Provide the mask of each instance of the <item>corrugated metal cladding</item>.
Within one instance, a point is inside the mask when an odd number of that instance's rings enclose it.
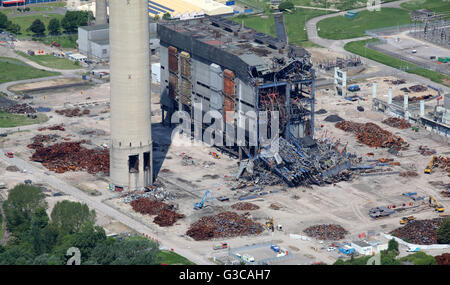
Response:
[[[178,89],[178,76],[174,74],[170,73],[169,76],[169,96],[173,99],[175,99],[177,95]]]
[[[252,105],[255,106],[256,102],[255,97],[255,93],[254,89],[250,86],[246,84],[239,80],[238,85],[239,99],[244,102]]]
[[[217,110],[221,110],[223,107],[223,95],[219,92],[212,90],[211,89],[210,96],[210,104],[211,108]]]
[[[222,91],[223,87],[223,80],[221,67],[219,65],[212,63],[210,66],[210,86],[211,90],[220,91]]]
[[[181,71],[181,75],[187,78],[190,78],[191,76],[191,61],[190,54],[184,51],[180,53],[180,63]]]
[[[168,50],[169,56],[169,71],[176,72],[177,74],[178,70],[178,52],[177,48],[173,47],[174,46],[169,46]]]

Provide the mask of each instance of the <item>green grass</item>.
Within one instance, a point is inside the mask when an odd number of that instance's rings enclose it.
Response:
[[[367,11],[367,10],[359,12],[357,16],[353,19],[349,19],[342,16],[338,16],[325,19],[318,22],[317,27],[320,28],[319,36],[323,38],[337,40],[355,38],[365,36],[365,31],[369,30],[408,24],[410,23],[410,16],[408,11],[395,8],[382,8],[381,11]]]
[[[289,42],[295,44],[305,47],[310,47],[315,45],[308,41],[306,29],[304,31],[305,24],[309,19],[326,14],[326,11],[306,9],[296,9],[293,13],[284,13],[285,24]],[[268,18],[263,18],[260,16],[253,16],[241,15],[230,18],[241,25],[243,20],[245,26],[252,28],[258,31],[269,35],[276,38],[277,37],[275,27],[274,19],[272,15],[264,15]]]
[[[52,76],[60,75],[60,72],[51,72],[43,70],[37,69],[19,60],[11,58],[4,57],[0,57],[0,84],[7,82],[36,78]]]
[[[415,74],[429,79],[434,82],[450,86],[450,77],[437,72],[420,67],[416,65],[400,59],[386,55],[380,52],[365,47],[368,42],[375,42],[379,39],[369,39],[371,40],[356,41],[348,43],[343,48],[348,51],[370,59],[384,64],[398,69],[404,70],[409,73]]]
[[[21,126],[42,123],[48,121],[49,118],[44,114],[37,114],[37,118],[35,119],[29,118],[25,116],[27,115],[15,114],[11,114],[0,110],[0,128],[7,128]]]
[[[450,10],[450,4],[448,0],[413,0],[399,5],[403,8],[410,10],[429,9],[436,12],[449,12]]]
[[[195,264],[184,257],[177,254],[173,252],[165,250],[161,250],[158,255],[157,258],[159,264],[166,263],[164,264],[171,265],[195,265]]]
[[[18,51],[15,52],[25,58],[26,58],[39,64],[40,65],[45,66],[50,68],[61,69],[79,69],[80,65],[75,63],[72,61],[65,58],[62,58],[51,55],[39,55],[31,56],[25,53]]]
[[[323,0],[289,0],[295,5],[323,8],[330,8],[342,10],[347,10],[356,8],[365,7],[367,2],[360,0],[341,0],[337,1]],[[263,9],[271,2],[268,0],[238,0],[241,4],[245,4],[253,6],[262,9]],[[391,2],[397,0],[385,0],[384,2]]]
[[[3,216],[1,211],[1,207],[2,207],[0,204],[0,240],[2,239],[3,235],[3,227],[2,229],[3,223]]]
[[[30,27],[34,20],[39,19],[44,23],[46,28],[47,28],[48,24],[52,18],[56,18],[56,19],[60,20],[65,16],[58,14],[53,14],[49,13],[47,14],[33,15],[25,16],[9,17],[9,18],[12,22],[17,24],[20,25],[21,29],[21,34],[17,36],[19,37],[17,38],[21,38],[33,36],[33,32],[26,30]],[[49,31],[46,31],[46,35],[47,33]]]
[[[69,35],[62,34],[64,35],[54,36],[47,36],[43,38],[38,38],[38,40],[43,42],[44,44],[49,45],[53,42],[56,42],[60,44],[62,49],[63,48],[67,48],[69,49],[78,47],[76,42],[78,38],[77,34]]]
[[[434,257],[426,254],[423,252],[417,252],[401,258],[400,257],[399,261],[407,261],[411,262],[415,265],[437,265],[437,263]]]

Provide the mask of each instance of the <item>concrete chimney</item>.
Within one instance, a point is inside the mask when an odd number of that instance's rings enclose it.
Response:
[[[388,90],[388,103],[389,105],[392,104],[392,90],[390,87]]]
[[[377,91],[376,87],[376,83],[373,83],[372,94],[372,98],[375,99],[376,97],[376,89]]]
[[[107,24],[107,5],[106,0],[96,0],[95,19],[96,20],[95,23],[97,25],[102,25]],[[112,2],[114,0],[110,1]]]
[[[424,100],[421,100],[420,103],[420,116],[424,116],[425,115],[424,112],[425,107],[424,104]]]
[[[408,108],[408,96],[406,93],[404,96],[404,110],[407,110]]]
[[[150,63],[148,0],[110,0],[110,91],[111,101],[110,105],[111,119],[110,178],[111,184],[127,190],[140,189],[153,183],[151,120],[151,95],[150,84],[151,80]]]

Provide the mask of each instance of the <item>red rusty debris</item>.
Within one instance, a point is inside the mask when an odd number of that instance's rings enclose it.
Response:
[[[434,167],[442,169],[447,172],[450,172],[450,157],[447,157],[440,156],[436,157],[436,158]]]
[[[2,110],[8,113],[23,114],[32,114],[36,113],[36,110],[32,107],[30,105],[23,103],[25,104],[17,104],[5,107],[2,108]]]
[[[401,118],[396,118],[392,117],[382,121],[382,123],[383,123],[392,127],[398,128],[399,129],[403,129],[411,127],[411,125],[405,120]]]
[[[177,220],[186,217],[182,214],[180,214],[173,210],[171,206],[164,203],[160,201],[155,201],[148,198],[142,198],[135,200],[131,201],[130,205],[132,206],[133,210],[137,212],[142,214],[153,215],[158,215],[154,219],[154,223],[155,223],[163,227],[166,226],[170,226],[174,224]]]
[[[450,253],[444,253],[441,255],[435,256],[436,261],[438,265],[450,265]]]
[[[324,224],[320,225],[314,225],[304,230],[303,232],[307,234],[308,236],[316,238],[320,240],[335,240],[335,241],[343,239],[347,233],[349,232],[342,227],[342,226],[334,224]]]
[[[269,206],[269,207],[274,210],[280,210],[281,206],[280,208],[277,204],[273,203]]]
[[[394,148],[398,150],[404,150],[408,148],[408,144],[401,138],[383,129],[377,125],[373,123],[357,123],[349,121],[344,121],[336,123],[336,127],[345,131],[354,133],[356,136],[358,141],[371,147]]]
[[[73,108],[75,109],[68,109],[56,110],[55,112],[58,114],[63,115],[67,117],[72,117],[77,116],[79,117],[83,115],[86,115],[90,114],[90,111],[86,109],[82,111],[78,108]]]
[[[64,124],[58,124],[60,125],[55,125],[48,127],[43,127],[38,129],[38,131],[50,130],[54,130],[65,131]]]
[[[406,177],[414,177],[418,176],[418,173],[415,171],[402,171],[404,172],[400,172],[399,175],[399,176]]]
[[[213,216],[206,216],[201,218],[196,222],[192,224],[186,234],[196,240],[207,240],[215,238],[224,238],[249,235],[257,235],[264,231],[264,227],[260,224],[252,221],[244,215],[240,215],[234,212],[223,212]]]
[[[418,149],[421,154],[422,155],[427,156],[432,155],[436,153],[436,150],[420,145]]]
[[[44,147],[41,139],[37,139],[31,144],[27,146],[30,148],[35,149],[35,153],[31,156],[30,160],[34,161],[41,162],[43,166],[57,173],[63,173],[69,171],[86,171],[91,174],[102,172],[109,175],[109,149],[103,149],[99,150],[95,149],[88,149],[80,145],[86,142],[84,140],[76,142],[62,142]]]
[[[259,209],[259,206],[251,203],[245,202],[239,202],[237,203],[232,205],[231,207],[236,210],[241,210],[246,211],[251,210],[255,210]]]
[[[60,137],[58,135],[53,134],[49,135],[37,135],[32,138],[32,143],[26,146],[31,149],[35,149],[42,148],[44,145],[44,143],[53,142],[58,141],[56,140]]]
[[[433,244],[437,244],[437,230],[444,219],[440,218],[434,218],[436,219],[424,220],[411,220],[405,225],[392,231],[391,234],[406,241],[410,243],[417,244],[422,244],[426,245]]]

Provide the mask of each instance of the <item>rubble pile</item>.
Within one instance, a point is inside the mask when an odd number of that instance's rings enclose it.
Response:
[[[399,173],[399,176],[406,177],[414,177],[418,176],[418,173],[415,171],[403,171]]]
[[[422,92],[427,90],[428,88],[426,86],[420,85],[414,85],[410,87],[409,86],[409,90],[413,91],[414,92]]]
[[[279,210],[282,208],[277,205],[278,204],[273,203],[268,207],[274,210]]]
[[[90,111],[86,109],[82,111],[78,108],[70,109],[69,107],[68,109],[56,110],[55,112],[58,114],[63,115],[67,117],[79,117],[85,115],[89,115],[90,113]]]
[[[436,154],[436,150],[420,145],[418,151],[419,151],[421,155],[427,156],[431,155]]]
[[[58,141],[56,140],[60,137],[58,135],[53,134],[49,135],[37,135],[32,138],[32,143],[26,146],[31,149],[36,149],[44,147],[44,143],[53,142]]]
[[[137,200],[143,198],[152,198],[155,200],[163,201],[176,199],[177,197],[176,193],[164,190],[163,186],[158,186],[156,181],[155,183],[156,185],[149,186],[145,188],[145,191],[136,192],[130,193],[123,197],[122,201],[125,203],[129,203],[135,200]]]
[[[382,123],[383,123],[392,127],[398,128],[399,129],[403,129],[411,127],[411,125],[405,120],[401,118],[398,118],[392,117],[382,121]]]
[[[176,221],[185,217],[185,215],[174,212],[176,211],[168,210],[163,210],[154,218],[153,222],[157,224],[162,227],[172,226]]]
[[[38,129],[38,131],[50,130],[54,130],[65,131],[64,124],[58,124],[60,125],[55,125],[48,127],[43,127]]]
[[[191,157],[187,155],[183,155],[182,157],[182,161],[181,162],[182,166],[196,165],[195,164],[195,162],[192,157]]]
[[[63,173],[69,171],[86,171],[91,174],[102,172],[109,175],[109,149],[103,149],[99,150],[95,149],[88,149],[81,146],[81,144],[87,142],[83,140],[76,142],[64,142],[58,143],[44,147],[40,141],[35,141],[27,147],[35,149],[35,153],[31,156],[30,160],[42,163],[43,166],[57,173]]]
[[[261,224],[254,222],[246,217],[245,215],[240,215],[234,212],[223,212],[213,216],[206,216],[201,218],[192,224],[186,234],[196,240],[207,240],[215,238],[225,238],[249,235],[257,235],[263,232],[264,228]]]
[[[369,146],[374,147],[393,148],[397,150],[404,150],[408,148],[408,144],[401,138],[383,129],[377,125],[373,123],[357,123],[349,121],[344,121],[336,123],[336,127],[347,132],[351,132],[355,134],[359,142]]]
[[[412,220],[408,222],[405,226],[398,228],[391,232],[391,234],[406,241],[410,243],[417,244],[422,244],[426,245],[433,244],[437,244],[437,230],[442,222],[442,218],[434,218],[436,219],[424,220]]]
[[[442,253],[444,254],[435,256],[436,261],[438,265],[450,265],[450,253]]]
[[[391,80],[391,83],[395,85],[398,85],[406,83],[406,81],[402,79],[398,79],[400,80]]]
[[[7,166],[6,169],[7,171],[12,172],[17,172],[21,170],[16,166],[14,165],[10,165],[12,166]]]
[[[446,189],[450,189],[450,183],[445,183],[442,181],[429,181],[428,183],[433,186],[437,188]]]
[[[320,240],[340,240],[344,238],[347,233],[348,235],[348,231],[343,228],[342,226],[334,224],[324,224],[322,225],[316,225],[309,227],[303,231],[306,234],[310,237],[312,237],[316,238]]]
[[[440,168],[447,172],[450,172],[450,157],[438,156],[437,158],[436,156],[435,167]]]
[[[251,203],[245,202],[239,202],[237,203],[232,205],[231,207],[236,210],[246,210],[244,211],[252,210],[256,210],[260,208],[259,206]]]
[[[36,113],[36,112],[35,108],[34,108],[29,105],[24,103],[25,104],[17,104],[3,107],[2,110],[8,113],[23,114],[32,114]]]
[[[331,115],[330,115],[325,118],[324,121],[329,122],[338,122],[343,121],[345,120],[337,115],[333,115],[335,114]]]

